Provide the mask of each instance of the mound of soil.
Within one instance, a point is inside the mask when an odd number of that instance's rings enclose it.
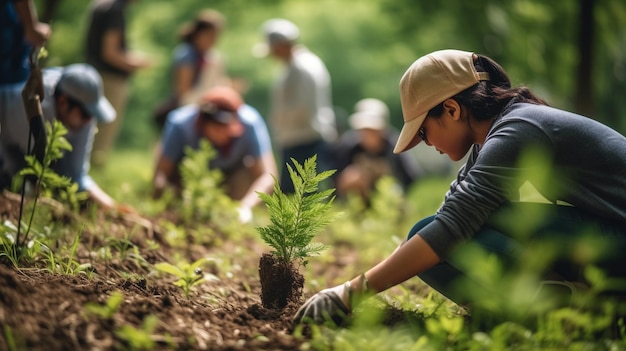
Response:
[[[292,326],[291,319],[299,305],[293,301],[281,309],[264,308],[260,299],[260,285],[258,277],[214,272],[220,280],[203,282],[186,298],[181,289],[173,284],[174,276],[155,275],[151,264],[170,260],[174,252],[161,237],[160,230],[151,224],[156,220],[136,219],[99,214],[99,220],[117,224],[106,228],[118,228],[120,236],[142,224],[144,232],[134,236],[131,241],[148,264],[138,264],[136,260],[116,259],[100,263],[95,254],[87,249],[85,244],[101,241],[102,233],[88,232],[81,233],[81,242],[76,258],[80,263],[92,263],[92,272],[67,275],[52,273],[42,264],[16,269],[4,259],[0,261],[0,350],[117,350],[130,348],[139,349],[122,331],[130,326],[141,332],[146,317],[153,315],[159,320],[153,330],[144,332],[152,344],[151,350],[298,350],[304,341],[288,334]],[[240,245],[258,245],[254,243],[233,243],[224,238],[218,247],[193,246],[188,248],[188,261],[210,256],[212,251],[218,250],[222,253],[234,250]],[[20,198],[6,193],[0,197],[0,220],[16,223]],[[115,291],[123,293],[123,302],[108,319],[89,312],[88,305],[105,305]],[[262,252],[259,248],[259,255],[239,264],[248,267],[240,272],[255,271]],[[159,243],[158,249],[146,244],[148,240]]]

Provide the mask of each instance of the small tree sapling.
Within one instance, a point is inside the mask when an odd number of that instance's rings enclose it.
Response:
[[[296,301],[301,297],[304,279],[298,270],[301,265],[306,265],[308,257],[315,256],[325,249],[325,245],[311,242],[315,235],[323,229],[325,225],[335,219],[336,215],[330,212],[334,198],[333,194],[334,189],[321,189],[320,184],[334,173],[334,170],[324,171],[318,174],[316,170],[316,155],[304,161],[303,165],[292,159],[294,167],[287,165],[295,191],[292,195],[283,193],[276,179],[273,194],[258,193],[269,211],[270,222],[267,226],[256,228],[261,237],[272,249],[271,253],[262,255],[259,266],[259,272],[261,283],[261,297],[263,306],[267,308],[283,308],[291,301]]]

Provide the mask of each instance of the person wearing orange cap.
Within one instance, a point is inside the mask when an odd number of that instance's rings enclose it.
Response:
[[[166,187],[180,188],[179,164],[183,159],[185,150],[189,147],[198,150],[202,139],[207,139],[219,154],[210,162],[209,167],[223,171],[226,180],[225,191],[232,198],[240,201],[239,215],[243,222],[250,220],[251,208],[261,202],[257,192],[272,193],[274,184],[273,175],[277,175],[277,169],[266,124],[257,110],[244,102],[241,96],[232,88],[224,86],[214,88],[208,91],[198,104],[191,104],[179,108],[169,113],[161,139],[161,144],[153,179],[154,197],[159,198]]]
[[[361,297],[381,292],[416,276],[457,304],[480,307],[498,297],[513,294],[510,289],[494,286],[476,277],[475,261],[466,259],[467,249],[478,248],[496,259],[503,272],[513,274],[529,264],[543,249],[551,248],[553,260],[539,268],[539,279],[557,279],[561,282],[586,283],[580,273],[582,267],[591,264],[601,269],[611,278],[626,278],[626,176],[626,137],[598,121],[549,106],[526,87],[512,87],[509,77],[500,65],[487,56],[459,50],[440,50],[421,57],[410,66],[400,81],[400,93],[404,124],[394,149],[395,153],[403,152],[423,142],[456,161],[470,153],[436,213],[416,223],[403,243],[387,258],[364,273],[343,284],[320,291],[304,303],[295,316],[294,321],[321,323],[329,319],[339,322],[349,314]],[[521,202],[519,189],[527,181],[551,203]],[[548,162],[522,163],[529,150],[539,150]],[[581,244],[585,246],[586,255],[580,255]]]

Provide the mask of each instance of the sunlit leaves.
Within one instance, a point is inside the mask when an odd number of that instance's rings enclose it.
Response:
[[[285,262],[290,263],[318,254],[325,249],[324,245],[317,243],[311,243],[315,235],[327,224],[338,215],[331,213],[334,189],[321,189],[320,184],[332,175],[335,171],[325,171],[318,174],[316,170],[316,155],[304,161],[303,165],[292,159],[294,166],[288,165],[288,169],[295,189],[295,194],[284,194],[275,178],[274,192],[270,195],[259,192],[259,196],[264,202],[269,212],[271,224],[257,229],[262,239],[273,249],[272,253],[279,259]]]

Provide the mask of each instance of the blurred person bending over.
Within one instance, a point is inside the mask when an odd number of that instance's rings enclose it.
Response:
[[[66,151],[61,159],[54,164],[53,170],[60,175],[68,177],[79,185],[79,191],[86,191],[91,199],[106,209],[114,209],[128,212],[128,206],[117,203],[97,185],[88,173],[90,166],[89,162],[96,122],[111,123],[117,116],[108,100],[104,97],[101,78],[94,68],[86,64],[73,64],[65,67],[53,67],[42,70],[44,98],[41,104],[44,121],[53,123],[55,119],[59,121],[69,130],[65,137],[72,147],[72,151]],[[30,148],[28,144],[30,129],[22,98],[7,101],[7,113],[0,116],[1,131],[0,138],[4,156],[3,173],[11,178],[24,168],[25,164],[24,158]]]
[[[334,164],[337,171],[335,175],[335,183],[338,195],[343,196],[351,192],[357,193],[367,202],[378,180],[384,176],[393,176],[404,191],[423,173],[415,159],[408,154],[394,155],[393,150],[399,134],[388,125],[389,115],[389,109],[383,101],[372,98],[366,98],[356,103],[354,113],[349,117],[350,129],[341,136],[334,148]]]
[[[106,162],[110,152],[113,147],[121,126],[129,94],[129,79],[132,74],[139,69],[147,67],[151,64],[146,58],[133,54],[129,50],[127,40],[127,27],[126,12],[128,4],[137,0],[93,0],[90,9],[90,15],[85,45],[86,61],[97,69],[102,78],[104,86],[104,93],[115,109],[117,117],[113,123],[105,124],[99,124],[92,151],[92,162],[94,166],[103,166]]]
[[[153,179],[154,197],[159,198],[167,186],[172,187],[176,190],[181,191],[181,176],[179,172],[179,166],[185,155],[185,151],[187,147],[197,150],[202,139],[207,139],[217,152],[217,156],[210,161],[209,168],[222,170],[225,181],[224,190],[232,199],[240,201],[239,214],[243,222],[250,220],[252,207],[262,202],[256,192],[272,193],[274,183],[273,178],[277,171],[268,131],[263,119],[256,109],[245,103],[239,93],[229,87],[217,87],[208,91],[198,104],[192,104],[181,107],[171,112],[168,117],[161,138],[162,147],[159,153]]]
[[[302,45],[298,45],[299,29],[291,22],[284,19],[270,19],[263,24],[262,29],[267,41],[257,46],[257,55],[261,56],[268,53],[284,64],[285,68],[274,84],[271,96],[271,104],[270,123],[273,139],[280,149],[281,160],[280,183],[281,189],[286,193],[292,193],[294,189],[287,168],[287,163],[291,163],[291,158],[301,163],[317,153],[318,171],[330,170],[329,153],[330,144],[336,140],[337,134],[331,96],[331,79],[328,71],[321,59]]]

